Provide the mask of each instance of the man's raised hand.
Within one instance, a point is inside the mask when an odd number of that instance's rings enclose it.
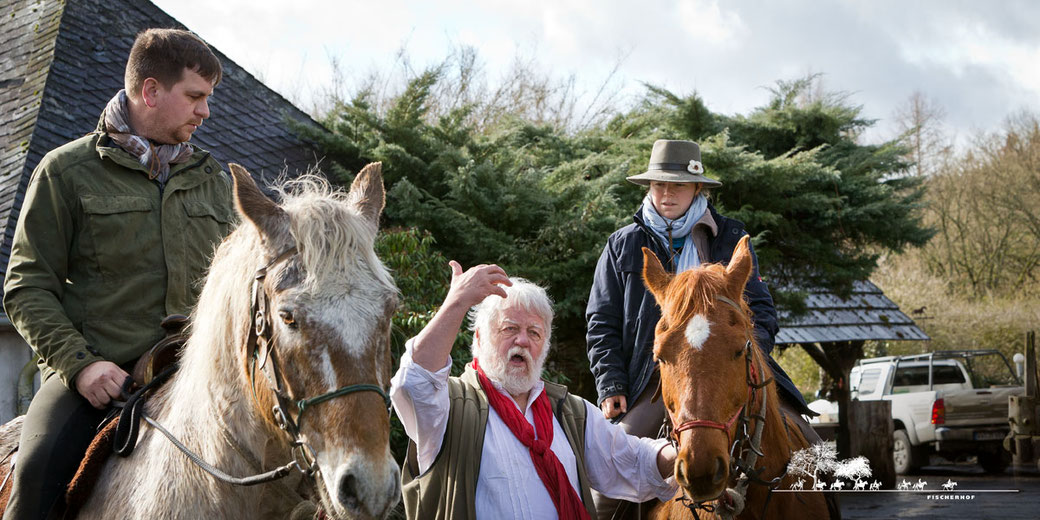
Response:
[[[507,293],[501,286],[511,286],[508,276],[502,268],[493,264],[482,264],[472,267],[464,272],[460,264],[453,259],[449,263],[452,273],[451,283],[444,305],[457,304],[466,309],[478,304],[488,296],[493,294],[505,298]]]

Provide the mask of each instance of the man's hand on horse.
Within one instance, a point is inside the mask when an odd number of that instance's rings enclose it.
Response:
[[[75,386],[77,391],[90,402],[93,407],[103,410],[114,398],[118,398],[121,394],[122,384],[129,375],[117,365],[109,361],[97,361],[89,365],[80,371],[75,378]]]
[[[493,264],[483,264],[472,267],[464,272],[458,262],[452,259],[449,263],[452,270],[452,278],[448,294],[445,299],[446,305],[450,302],[457,303],[467,309],[481,302],[488,296],[493,294],[505,298],[507,294],[501,285],[511,286],[508,276],[502,268]]]
[[[625,395],[614,395],[606,398],[600,403],[600,407],[606,419],[611,419],[622,413],[627,413],[627,401]]]

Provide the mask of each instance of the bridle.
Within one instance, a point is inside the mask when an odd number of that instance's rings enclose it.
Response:
[[[666,427],[671,430],[669,437],[674,447],[678,450],[680,433],[684,431],[702,427],[721,430],[726,433],[730,446],[730,475],[737,475],[734,485],[726,488],[718,497],[703,501],[693,501],[683,492],[677,499],[690,510],[695,519],[699,520],[697,509],[710,513],[717,513],[724,518],[732,518],[740,514],[744,508],[746,491],[750,483],[768,486],[770,492],[766,500],[766,507],[772,491],[786,474],[786,467],[780,475],[768,481],[758,477],[765,467],[755,468],[758,457],[764,457],[761,447],[761,439],[765,424],[768,393],[763,389],[774,381],[773,376],[760,382],[760,371],[753,361],[752,324],[745,331],[744,357],[745,361],[745,379],[748,391],[745,403],[724,423],[708,419],[692,419],[675,426],[675,420],[671,413],[667,413]],[[736,302],[722,295],[716,295],[716,300],[731,306],[739,313],[745,312]],[[748,411],[753,403],[761,392],[761,404],[757,415]],[[737,439],[733,439],[732,430],[735,422],[739,425]],[[752,420],[757,420],[753,433],[749,433],[748,429]],[[716,504],[709,503],[717,500]]]
[[[251,486],[280,479],[290,474],[293,469],[300,471],[305,477],[314,478],[319,471],[314,448],[302,438],[299,427],[305,411],[323,402],[355,392],[372,391],[382,396],[389,412],[391,399],[381,387],[371,384],[348,385],[314,397],[293,401],[286,392],[277,350],[271,338],[272,329],[269,313],[269,299],[262,286],[271,268],[299,253],[297,246],[292,246],[281,253],[257,271],[252,286],[251,324],[246,347],[249,352],[249,376],[254,398],[258,400],[256,394],[255,372],[258,367],[263,370],[270,359],[270,371],[264,370],[277,403],[272,410],[277,425],[292,437],[291,450],[293,458],[287,463],[272,470],[260,474],[243,477],[234,477],[204,461],[159,423],[146,414],[142,407],[133,403],[142,403],[146,393],[171,375],[174,368],[169,368],[144,387],[127,396],[125,405],[117,402],[116,406],[128,408],[134,414],[133,423],[139,416],[165,436],[195,464],[218,480],[232,485]],[[124,448],[118,453],[127,457],[133,450],[137,437],[136,427],[129,434]],[[294,418],[288,411],[294,404],[298,411]],[[129,377],[123,387],[126,395],[130,381]]]
[[[298,254],[298,246],[292,246],[283,251],[256,272],[252,286],[252,324],[246,346],[249,353],[250,385],[256,395],[255,373],[257,368],[264,371],[277,403],[271,408],[276,424],[292,437],[291,449],[295,466],[307,476],[312,477],[319,472],[316,459],[316,453],[312,446],[304,440],[300,430],[304,412],[321,403],[356,392],[371,391],[379,394],[383,399],[389,413],[391,402],[389,395],[377,384],[350,384],[313,397],[293,401],[286,391],[278,353],[272,340],[272,326],[270,320],[270,302],[263,285],[267,275],[272,268]],[[295,419],[289,411],[293,405],[298,410]],[[270,359],[270,371],[263,370]]]

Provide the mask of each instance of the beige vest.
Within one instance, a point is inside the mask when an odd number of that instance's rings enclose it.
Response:
[[[419,476],[415,443],[410,441],[402,474],[403,496],[407,518],[414,520],[448,520],[475,519],[475,491],[479,474],[481,456],[489,409],[489,405],[472,366],[468,364],[462,377],[448,379],[450,406],[448,421],[441,449],[431,467],[423,474]],[[568,394],[565,386],[545,382],[545,389],[555,416],[566,435],[576,459],[580,496],[591,518],[596,518],[584,461],[586,408],[583,398]]]

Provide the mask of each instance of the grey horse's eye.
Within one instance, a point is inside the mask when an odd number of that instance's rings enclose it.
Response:
[[[292,311],[288,310],[280,310],[279,315],[284,323],[291,328],[295,329],[297,326]]]

